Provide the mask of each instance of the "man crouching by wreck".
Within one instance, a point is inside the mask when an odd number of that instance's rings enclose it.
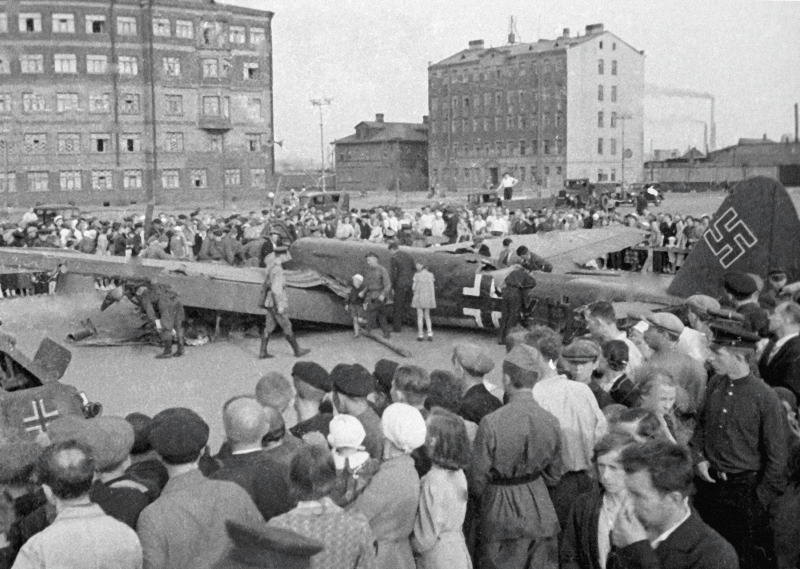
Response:
[[[165,284],[153,284],[146,281],[138,281],[133,283],[126,283],[110,291],[106,296],[101,307],[101,312],[124,297],[128,298],[155,327],[163,343],[164,351],[155,358],[162,359],[182,356],[184,352],[184,339],[183,322],[185,318],[184,308],[177,294]],[[177,341],[177,349],[173,355],[172,349],[173,342]]]

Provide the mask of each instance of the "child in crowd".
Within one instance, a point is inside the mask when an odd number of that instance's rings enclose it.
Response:
[[[336,501],[342,506],[351,503],[367,485],[378,468],[379,463],[371,459],[363,444],[366,435],[363,425],[356,417],[345,414],[335,416],[330,422],[327,440],[331,447],[331,451],[337,473],[342,483],[340,490],[343,495]]]
[[[353,320],[354,336],[359,338],[360,334],[360,320],[364,314],[363,301],[360,295],[363,290],[363,275],[357,274],[352,277],[352,285],[346,302],[345,309],[351,316]]]
[[[434,280],[434,275],[420,262],[415,262],[416,272],[413,278],[412,285],[413,296],[411,306],[417,310],[418,341],[423,341],[424,337],[424,328],[423,324],[427,326],[428,334],[428,341],[433,341],[433,336],[431,324],[430,310],[436,308]]]

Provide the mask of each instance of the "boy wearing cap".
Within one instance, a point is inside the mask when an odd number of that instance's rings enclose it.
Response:
[[[766,311],[758,305],[759,292],[758,285],[753,277],[747,273],[737,272],[729,272],[724,275],[724,289],[735,308],[745,319],[745,327],[763,337],[767,337],[769,333],[769,325]]]
[[[332,384],[328,372],[318,364],[314,362],[301,361],[293,365],[292,376],[296,393],[295,406],[298,416],[298,423],[290,429],[291,434],[299,439],[312,432],[318,432],[327,437],[329,430],[329,424],[333,416],[330,410],[323,412],[322,408],[324,404],[331,404],[325,398],[331,392]]]
[[[624,342],[628,347],[628,363],[625,371],[629,377],[633,377],[638,369],[642,364],[644,359],[638,347],[627,337],[626,333],[618,328],[615,310],[611,303],[604,301],[600,301],[590,304],[584,314],[588,330],[593,339],[600,343],[616,340]]]
[[[594,341],[582,338],[575,338],[572,343],[564,348],[562,352],[562,358],[569,365],[571,379],[587,385],[594,395],[601,410],[614,402],[613,398],[602,388],[595,378],[596,372],[600,366],[601,354],[601,349]]]
[[[741,569],[756,569],[775,566],[774,544],[769,522],[768,508],[775,497],[783,493],[786,483],[787,446],[783,424],[785,418],[782,406],[776,393],[750,371],[758,336],[735,322],[711,326],[714,333],[709,362],[715,374],[709,383],[704,405],[698,414],[696,428],[690,444],[696,455],[696,464],[699,481],[695,505],[702,518],[736,548]]]
[[[485,380],[484,376],[494,369],[495,364],[485,351],[477,345],[471,344],[459,344],[454,347],[452,361],[454,374],[461,379],[463,383],[462,399],[458,411],[459,416],[478,425],[484,417],[502,406],[502,389],[498,390],[496,386]]]

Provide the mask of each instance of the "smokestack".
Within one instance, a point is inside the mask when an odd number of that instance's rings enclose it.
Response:
[[[711,151],[715,150],[716,146],[716,135],[715,112],[715,101],[714,97],[711,97],[710,118],[710,149]]]
[[[384,121],[384,114],[380,113],[377,113],[376,116],[376,122],[381,123],[385,122]]]
[[[798,105],[796,102],[794,106],[795,116],[795,141],[796,145],[799,142],[798,135],[799,134],[798,129]]]

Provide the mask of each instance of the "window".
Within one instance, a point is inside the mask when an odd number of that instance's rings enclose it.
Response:
[[[615,41],[613,44],[612,42],[612,50],[616,50],[617,43],[616,45]]]
[[[249,98],[247,110],[249,118],[257,120],[261,118],[261,103],[262,103],[260,98]]]
[[[563,170],[561,166],[557,166],[556,169],[556,175],[561,176],[563,172]]]
[[[44,94],[23,93],[23,113],[41,113],[46,111],[46,102]]]
[[[254,46],[260,46],[266,42],[266,33],[264,28],[250,27],[250,44]]]
[[[530,149],[530,154],[535,156],[538,152],[538,140],[534,138],[531,142]]]
[[[110,93],[101,93],[99,94],[89,94],[89,113],[111,113],[110,97]]]
[[[126,35],[133,36],[137,35],[137,22],[135,17],[117,16],[117,34],[122,35]]]
[[[122,150],[125,152],[141,152],[140,137],[140,133],[126,133],[122,135]]]
[[[612,112],[611,114],[610,123],[610,127],[612,128],[616,128],[617,117],[617,113],[616,112]]]
[[[120,75],[126,75],[133,76],[138,75],[138,58],[134,56],[119,56],[118,61],[118,71]]]
[[[216,96],[203,96],[203,114],[207,116],[220,116],[220,97]]]
[[[41,14],[35,13],[20,13],[18,17],[19,25],[19,31],[23,33],[30,33],[41,32],[42,30]]]
[[[612,155],[616,155],[617,151],[617,142],[615,138],[611,138],[610,141],[610,154]]]
[[[0,33],[7,33],[8,31],[8,23],[7,14],[3,13],[0,13]]]
[[[10,93],[0,93],[0,113],[10,113],[12,109],[12,102]]]
[[[616,102],[617,100],[617,86],[612,86],[611,89],[611,102]]]
[[[598,169],[598,178],[597,176],[598,182],[600,182],[605,181],[607,177],[603,169]]]
[[[213,152],[221,152],[223,145],[223,139],[221,135],[217,134],[210,134],[208,140],[208,149]]]
[[[12,172],[8,172],[4,174],[0,172],[0,192],[6,192],[11,193],[16,192],[16,173]]]
[[[24,152],[27,154],[47,154],[47,135],[43,133],[24,134]]]
[[[612,181],[616,181],[616,169],[614,168],[611,169],[610,180]]]
[[[543,146],[543,153],[547,155],[551,154],[551,144],[550,140],[546,139],[542,140]]]
[[[550,174],[550,168],[549,166],[545,166],[543,169],[545,177],[549,176]]]
[[[10,62],[8,58],[6,56],[0,55],[0,74],[9,74],[10,72]]]
[[[261,139],[261,135],[257,134],[246,134],[246,147],[249,152],[259,152],[261,149]]]
[[[598,73],[599,75],[603,75],[604,73],[604,61],[603,59],[599,59],[598,62]]]
[[[88,15],[85,17],[86,27],[86,34],[101,34],[106,32],[105,15]]]
[[[191,171],[190,175],[191,181],[191,186],[195,188],[207,188],[207,169],[196,169]]]
[[[113,183],[112,172],[107,170],[99,170],[95,171],[92,171],[92,190],[111,190]]]
[[[180,170],[175,169],[162,170],[162,187],[166,189],[167,188],[172,188],[172,189],[180,187]]]
[[[248,80],[254,80],[259,79],[259,64],[254,62],[244,63],[243,68],[243,79]]]
[[[251,171],[251,180],[252,186],[257,187],[266,187],[266,169],[262,168],[252,168]]]
[[[519,155],[521,156],[525,156],[526,154],[526,142],[523,140],[519,142]]]
[[[604,99],[604,90],[603,85],[599,85],[598,88],[598,101],[603,101]]]
[[[611,75],[615,76],[616,74],[617,76],[617,60],[612,60],[611,67]],[[614,175],[612,171],[612,176]]]
[[[177,95],[173,94],[171,95],[166,95],[166,114],[175,116],[179,116],[183,114],[183,106],[182,102],[183,100],[182,95]]]
[[[153,18],[153,32],[154,36],[168,37],[171,35],[170,22],[169,18]]]
[[[87,55],[87,74],[101,74],[106,73],[108,65],[108,57],[105,55]]]
[[[599,110],[598,115],[597,122],[597,126],[600,128],[604,127],[604,112]]]
[[[28,172],[27,176],[28,180],[28,190],[32,192],[44,192],[48,191],[49,181],[49,172]]]
[[[43,73],[43,55],[37,55],[27,54],[20,56],[21,72],[25,74],[39,74]]]
[[[63,154],[77,154],[81,152],[80,133],[58,133],[58,153]]]
[[[54,69],[55,73],[77,73],[77,60],[75,54],[54,54]]]
[[[120,99],[120,114],[138,114],[140,111],[140,95],[135,93],[123,93]]]
[[[563,141],[560,136],[556,136],[555,139],[555,154],[558,155],[562,155],[564,152]]]
[[[599,41],[599,49],[602,50],[603,48],[603,41],[601,41],[603,40]]]
[[[61,191],[77,191],[81,190],[81,171],[61,171],[59,178],[59,186]]]
[[[194,29],[192,21],[182,20],[177,20],[175,28],[175,36],[179,38],[188,39],[193,39],[194,35]]]
[[[172,133],[168,132],[165,136],[165,140],[164,149],[167,152],[183,152],[184,148],[183,137],[183,133]]]
[[[75,19],[73,14],[52,14],[52,29],[53,33],[75,33]]]
[[[215,57],[214,59],[203,59],[202,61],[203,77],[208,78],[215,78],[219,76],[218,69],[218,61]]]
[[[164,74],[168,76],[180,76],[181,72],[180,57],[163,57],[162,61],[163,69]]]
[[[226,187],[241,186],[241,169],[226,169],[225,172],[224,183]]]
[[[218,22],[210,22],[204,21],[202,24],[202,41],[203,45],[216,45],[221,47],[224,42],[224,36],[222,32],[222,24]]]
[[[91,151],[98,153],[106,153],[111,151],[111,138],[110,134],[104,133],[92,133],[91,136]]]
[[[598,138],[597,145],[597,154],[602,156],[603,152],[603,138]]]
[[[138,189],[142,187],[142,170],[123,170],[123,189]]]
[[[232,44],[246,44],[246,31],[244,26],[230,26],[229,31],[229,42]]]
[[[57,93],[56,98],[56,112],[61,113],[75,111],[79,111],[79,97],[77,93]]]
[[[524,167],[520,167],[522,168],[519,168],[519,181],[524,182],[526,181],[526,170]]]

